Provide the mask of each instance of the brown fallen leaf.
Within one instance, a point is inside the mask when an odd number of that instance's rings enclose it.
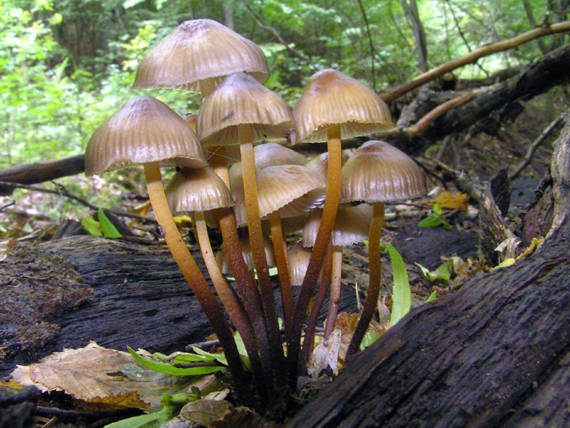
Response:
[[[108,409],[135,408],[147,409],[158,408],[163,394],[177,392],[190,383],[189,377],[178,377],[163,375],[143,368],[136,363],[128,353],[101,347],[92,341],[86,347],[73,350],[68,349],[47,356],[38,363],[27,366],[19,366],[11,373],[11,379],[25,386],[34,385],[45,392],[62,391],[83,402]]]

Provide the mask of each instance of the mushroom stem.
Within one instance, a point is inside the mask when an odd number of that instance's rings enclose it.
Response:
[[[207,229],[204,213],[200,211],[194,213],[193,218],[195,233],[203,259],[213,284],[221,301],[234,325],[238,331],[243,341],[251,363],[253,373],[260,392],[264,390],[264,385],[263,372],[257,345],[256,338],[249,319],[234,289],[230,287],[222,273],[215,259]]]
[[[272,364],[261,301],[254,278],[251,274],[247,265],[244,260],[236,225],[234,213],[232,209],[222,208],[224,209],[213,210],[214,217],[219,224],[224,244],[224,250],[226,254],[230,270],[236,279],[238,292],[242,298],[244,305],[253,327],[258,343],[266,383],[272,378]]]
[[[304,315],[311,295],[318,278],[334,225],[340,197],[341,179],[341,134],[339,125],[335,125],[328,128],[327,135],[328,161],[327,168],[327,187],[325,203],[317,236],[307,270],[295,308],[291,342],[291,353],[288,357],[291,370],[291,376],[297,378],[299,367],[299,343]],[[306,370],[303,366],[301,370]]]
[[[292,291],[291,283],[289,275],[289,266],[287,252],[287,246],[283,236],[281,217],[277,210],[269,214],[271,237],[273,244],[275,259],[278,270],[280,285],[286,337],[288,337],[288,332],[290,331],[293,318],[294,305]]]
[[[339,304],[341,293],[342,260],[343,254],[341,246],[333,246],[332,265],[332,275],[330,296],[328,313],[324,331],[324,339],[327,340],[334,327],[335,322],[338,314]]]
[[[380,238],[384,222],[384,202],[377,202],[373,204],[373,214],[369,229],[369,284],[363,310],[352,338],[347,353],[347,361],[351,358],[358,352],[361,341],[366,331],[376,309],[378,300],[381,282]]]
[[[250,125],[238,125],[238,136],[240,144],[240,153],[242,165],[242,175],[244,190],[244,198],[249,237],[254,264],[259,280],[260,293],[265,317],[266,328],[271,349],[272,357],[276,367],[280,366],[283,359],[283,353],[274,300],[272,283],[269,275],[263,240],[259,208],[253,142],[253,138]]]
[[[314,346],[314,337],[316,325],[322,304],[325,298],[331,282],[332,260],[332,246],[329,245],[323,264],[320,286],[312,308],[309,315],[308,322],[302,349],[301,361],[300,365],[304,367],[309,360]]]
[[[173,257],[187,282],[194,293],[221,343],[228,362],[229,369],[233,376],[240,395],[246,393],[247,378],[230,328],[226,320],[223,312],[209,286],[185,244],[172,217],[165,194],[158,162],[144,163],[144,169],[148,193],[157,222],[162,227],[165,240]]]

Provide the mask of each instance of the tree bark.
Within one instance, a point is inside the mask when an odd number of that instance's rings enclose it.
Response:
[[[460,291],[414,309],[377,342],[364,352],[328,387],[321,392],[290,421],[289,427],[350,427],[377,426],[396,427],[419,426],[565,426],[568,422],[567,400],[570,390],[570,297],[568,240],[570,236],[570,120],[567,115],[566,126],[556,144],[551,169],[553,180],[554,216],[551,228],[543,244],[535,254],[522,259],[515,265],[478,276],[467,282]]]

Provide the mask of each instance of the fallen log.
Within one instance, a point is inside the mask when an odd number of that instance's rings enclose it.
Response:
[[[570,231],[570,120],[566,116],[566,125],[555,145],[551,170],[553,181],[552,194],[554,204],[553,221],[545,240],[536,253],[520,260],[513,266],[496,270],[469,280],[460,291],[414,309],[377,342],[360,355],[331,385],[322,391],[289,422],[289,427],[439,426],[566,426],[568,422],[568,398],[570,390],[570,269],[568,247]]]

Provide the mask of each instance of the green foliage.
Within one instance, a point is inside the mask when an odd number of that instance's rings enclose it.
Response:
[[[432,227],[437,227],[442,226],[446,229],[451,229],[452,225],[443,217],[443,211],[437,202],[433,207],[433,211],[430,215],[419,222],[418,226],[423,228]]]
[[[406,268],[403,259],[397,250],[389,243],[383,244],[383,249],[388,252],[391,260],[393,273],[392,307],[390,324],[395,325],[402,317],[408,313],[411,307],[411,291]]]
[[[162,374],[177,376],[194,376],[214,373],[224,369],[225,366],[216,365],[213,357],[209,359],[202,359],[200,363],[204,362],[213,364],[211,365],[202,365],[194,367],[182,368],[177,367],[172,364],[157,361],[146,358],[139,354],[131,348],[127,347],[128,351],[135,360],[144,367]],[[212,355],[206,355],[209,357]]]
[[[445,282],[449,280],[453,271],[453,263],[450,259],[437,268],[435,271],[431,271],[425,267],[420,264],[416,262],[415,265],[418,266],[426,278],[428,278],[430,282]]]

